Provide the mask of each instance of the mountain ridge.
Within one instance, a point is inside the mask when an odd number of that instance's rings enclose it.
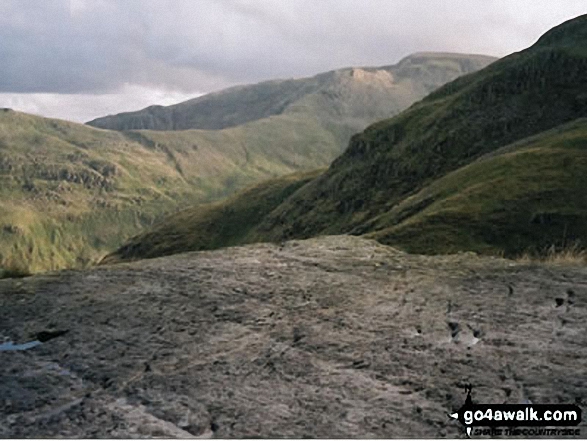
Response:
[[[399,74],[399,79],[407,79],[407,74],[400,69],[409,68],[411,63],[415,65],[410,68],[412,73],[426,61],[450,61],[457,64],[450,67],[458,74],[466,73],[484,66],[496,60],[497,58],[475,54],[439,53],[427,52],[406,56],[396,64],[379,67],[360,66],[343,68],[320,73],[311,77],[272,80],[250,85],[241,85],[208,94],[170,106],[150,106],[142,110],[97,118],[87,123],[92,126],[114,130],[185,130],[189,129],[218,130],[231,127],[265,118],[282,114],[291,104],[309,95],[320,92],[331,78],[349,73],[356,69],[371,71],[376,70],[391,71]],[[233,116],[230,106],[233,101],[241,102],[246,108],[239,108]],[[439,83],[446,81],[441,80],[432,85],[437,87]]]
[[[581,101],[581,95],[587,86],[587,58],[565,48],[551,49],[535,45],[526,50],[501,59],[475,74],[464,76],[438,89],[396,117],[373,124],[363,132],[352,137],[347,150],[335,160],[327,172],[306,187],[305,200],[297,201],[298,205],[285,213],[303,225],[280,237],[309,237],[317,232],[331,234],[352,231],[360,232],[361,218],[366,218],[383,207],[393,205],[406,195],[439,176],[468,163],[473,159],[498,147],[549,129],[587,114],[587,107]],[[278,224],[287,220],[279,216],[268,220],[268,230],[271,223]],[[306,210],[314,211],[314,215],[309,217]],[[323,223],[311,224],[322,217]],[[304,219],[308,219],[308,225],[303,227]],[[312,205],[315,200],[322,200],[319,204]]]
[[[583,118],[587,117],[587,51],[584,44],[587,21],[583,15],[548,32],[531,47],[502,59],[477,72],[463,76],[439,88],[395,117],[375,123],[352,137],[347,149],[331,165],[328,170],[296,191],[257,224],[250,227],[246,242],[299,239],[336,234],[370,235],[389,245],[397,245],[412,251],[429,253],[468,250],[513,255],[550,246],[563,247],[571,238],[587,244],[587,233],[582,226],[587,200],[574,197],[572,207],[564,208],[557,204],[555,194],[564,199],[573,191],[582,191],[571,183],[582,183],[581,168],[572,168],[574,180],[564,179],[565,162],[556,160],[557,151],[552,149],[547,141],[551,130],[560,131],[554,138],[562,144],[570,135],[575,137],[574,143],[587,143],[587,132]],[[535,156],[525,156],[539,170],[554,178],[552,182],[542,182],[538,172],[521,169],[514,154],[476,164],[476,185],[486,188],[485,199],[488,205],[479,209],[477,216],[495,216],[504,233],[509,230],[517,246],[507,246],[507,234],[500,234],[499,228],[481,238],[471,239],[472,228],[491,230],[489,223],[469,218],[473,215],[460,206],[452,206],[459,216],[430,217],[411,231],[411,237],[376,232],[393,228],[394,222],[406,222],[425,211],[428,204],[425,199],[414,205],[406,206],[406,220],[384,215],[425,189],[442,184],[442,179],[474,163],[484,156],[518,142],[534,142]],[[509,196],[490,189],[484,181],[493,166],[495,175],[511,167],[516,175],[503,175],[501,185],[522,199],[508,208],[492,195]],[[514,184],[528,180],[540,183],[528,197],[541,198],[541,205],[523,200],[526,196]],[[562,150],[566,161],[580,166],[584,161],[582,149]],[[427,246],[425,228],[452,231],[450,235],[432,235]],[[170,222],[158,224],[158,231],[172,230],[176,227]],[[503,217],[491,208],[501,206]],[[198,243],[191,243],[189,249],[198,249]],[[136,244],[142,242],[140,236],[131,241]],[[114,254],[124,260],[124,253]],[[533,223],[532,219],[546,220]]]

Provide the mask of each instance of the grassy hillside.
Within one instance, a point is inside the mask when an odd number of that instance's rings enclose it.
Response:
[[[255,144],[255,131],[248,130],[250,147],[232,141],[227,132],[223,143],[211,133],[200,134],[196,131],[172,132],[112,132],[64,121],[38,117],[3,109],[0,113],[0,277],[8,267],[22,272],[85,266],[100,259],[107,252],[117,248],[126,240],[165,215],[177,211],[178,207],[209,201],[223,197],[254,182],[304,169],[327,165],[336,153],[318,142],[313,149],[292,142],[290,149],[269,148],[269,142]],[[284,137],[296,138],[295,131],[284,128]],[[242,133],[247,133],[248,128],[238,128]]]
[[[122,134],[89,128],[81,125],[4,110],[0,114],[0,267],[22,267],[30,271],[71,266],[82,266],[94,260],[107,249],[118,244],[140,228],[151,224],[162,212],[170,211],[178,199],[194,202],[206,196],[203,191],[195,191],[177,171],[163,153],[134,142]]]
[[[374,122],[396,114],[441,85],[462,75],[480,69],[495,60],[491,57],[440,53],[421,53],[407,57],[396,65],[378,68],[347,68],[320,74],[314,77],[294,80],[274,81],[234,88],[208,95],[173,106],[149,108],[142,111],[111,116],[92,121],[90,125],[110,129],[121,130],[139,141],[147,137],[146,145],[157,145],[174,153],[172,158],[180,171],[192,167],[190,151],[194,148],[207,153],[200,153],[202,185],[218,174],[218,162],[233,161],[234,177],[227,181],[225,195],[241,186],[236,183],[248,179],[238,168],[246,169],[246,173],[256,172],[256,176],[276,176],[327,166],[343,151],[352,135]],[[223,196],[214,192],[215,197]]]
[[[245,154],[241,160],[248,162],[247,166],[265,170],[274,167],[275,160],[288,166],[289,170],[281,170],[280,174],[312,169],[329,165],[346,147],[351,136],[376,121],[395,115],[440,86],[462,75],[484,67],[496,59],[478,55],[424,53],[409,56],[396,65],[378,68],[354,68],[342,69],[296,80],[271,81],[249,86],[238,87],[211,94],[169,107],[151,107],[144,110],[101,118],[87,123],[100,128],[126,131],[139,129],[150,131],[149,136],[154,138],[170,131],[183,132],[194,139],[194,145],[207,144],[235,155]]]
[[[325,173],[301,187],[262,219],[247,227],[246,241],[273,241],[338,233],[364,234],[413,252],[438,253],[466,250],[512,255],[527,251],[538,252],[551,245],[564,246],[580,241],[587,244],[587,201],[585,194],[587,127],[583,117],[587,116],[587,16],[583,16],[550,31],[531,48],[498,61],[480,72],[465,76],[441,88],[396,117],[377,123],[352,139],[348,149]],[[163,223],[168,232],[177,227],[172,219]],[[187,230],[199,228],[199,222],[194,222]],[[190,249],[198,249],[199,244],[190,242]],[[124,260],[124,252],[117,257]]]
[[[506,145],[587,115],[587,41],[582,32],[576,32],[559,43],[555,36],[567,27],[583,29],[587,24],[587,17],[583,16],[548,33],[531,48],[504,58],[476,73],[465,76],[442,87],[394,118],[377,123],[352,138],[348,150],[332,164],[329,170],[275,210],[261,225],[260,232],[266,238],[276,240],[294,237],[308,237],[319,234],[344,233],[362,234],[368,232],[371,219],[389,210],[404,199],[445,174],[470,163],[484,154]]]
[[[155,257],[174,254],[179,252],[214,249],[249,242],[250,233],[263,218],[293,193],[324,170],[319,170],[311,172],[294,174],[266,181],[246,189],[223,201],[200,205],[177,213],[152,228],[149,232],[136,236],[117,251],[104,259],[101,263],[113,263],[119,260],[131,260],[135,258]]]
[[[477,252],[515,256],[523,253],[540,254],[552,246],[562,249],[578,244],[587,245],[587,170],[587,119],[581,119],[506,147],[442,177],[406,199],[372,221],[368,236],[384,243],[390,243],[414,253],[449,253],[462,250],[472,250]]]
[[[395,114],[431,90],[463,73],[478,69],[493,60],[489,57],[447,54],[421,54],[406,58],[399,65],[386,68],[345,69],[302,80],[276,81],[232,89],[159,110],[172,113],[172,125],[164,126],[148,115],[148,123],[125,123],[112,127],[126,130],[115,132],[58,120],[46,119],[7,110],[0,113],[0,278],[6,267],[22,272],[83,266],[95,261],[162,217],[188,205],[216,200],[261,180],[327,166],[342,150],[351,134],[384,116]],[[181,128],[190,130],[127,130],[135,128]],[[126,121],[126,115],[105,119]]]
[[[413,253],[434,254],[469,250],[485,254],[516,256],[526,253],[540,255],[554,247],[561,249],[587,243],[587,161],[587,119],[579,119],[570,123],[499,149],[433,182],[370,221],[366,236]],[[291,199],[297,199],[312,175],[293,176],[286,180],[266,182],[221,203],[192,208],[166,219],[147,233],[138,236],[109,257],[106,262],[154,257],[188,251],[206,249],[269,240],[259,228],[267,214],[274,209],[281,209],[277,203],[287,200],[291,193],[282,191],[283,184],[300,191],[292,193]],[[243,215],[244,208],[254,211],[255,216]],[[272,201],[258,210],[261,200]]]

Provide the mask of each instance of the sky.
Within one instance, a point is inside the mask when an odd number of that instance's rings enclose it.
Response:
[[[425,51],[476,53],[501,57],[528,47],[553,26],[587,12],[585,0],[367,0],[0,0],[0,106],[37,114],[83,122],[104,115],[140,109],[153,104],[168,105],[231,86],[278,78],[303,77],[342,67],[389,65],[414,52]]]

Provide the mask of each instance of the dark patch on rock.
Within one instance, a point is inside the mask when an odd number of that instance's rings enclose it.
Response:
[[[451,332],[451,336],[453,339],[456,338],[459,333],[461,329],[460,325],[456,322],[448,322],[447,324]]]
[[[36,339],[41,342],[43,343],[64,335],[68,333],[70,331],[68,330],[59,330],[55,331],[42,331],[36,334]]]

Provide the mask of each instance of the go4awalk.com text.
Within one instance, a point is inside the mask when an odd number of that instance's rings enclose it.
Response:
[[[576,427],[581,422],[582,414],[581,410],[576,404],[536,404],[532,403],[512,404],[478,404],[473,402],[471,396],[471,389],[469,385],[465,403],[458,411],[451,414],[452,418],[457,419],[464,425],[468,436],[476,435],[493,436],[544,436],[548,437],[567,436],[580,436],[580,429]]]

